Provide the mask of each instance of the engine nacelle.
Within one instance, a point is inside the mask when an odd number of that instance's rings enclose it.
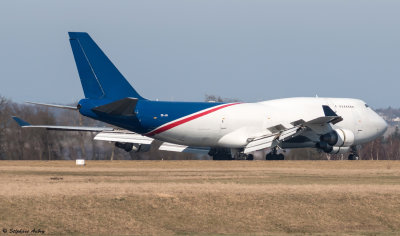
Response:
[[[323,141],[322,140],[319,144],[318,142],[316,146],[318,146],[316,147],[322,150],[326,153],[329,153],[333,151],[333,147],[327,143]]]
[[[350,151],[350,147],[344,147],[332,146],[325,142],[321,142],[317,144],[318,145],[316,146],[325,152],[331,154],[342,154],[346,153]]]
[[[334,146],[333,148],[332,146],[332,152],[331,150],[330,154],[342,154],[346,153],[350,151],[350,147],[338,147]]]
[[[354,142],[354,134],[352,131],[344,129],[335,129],[329,133],[322,135],[320,138],[321,141],[326,143],[331,146],[340,147],[347,147],[351,146]]]
[[[151,146],[150,144],[142,144],[126,143],[116,142],[115,145],[117,147],[123,149],[127,152],[132,152],[130,151],[137,152],[146,152],[150,150]]]

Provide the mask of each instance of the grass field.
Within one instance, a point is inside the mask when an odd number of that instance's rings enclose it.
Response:
[[[71,161],[40,162],[36,161],[0,161],[0,229],[44,230],[45,234],[124,235],[140,234],[153,235],[188,234],[204,235],[213,234],[254,235],[277,234],[346,234],[351,235],[400,234],[400,162],[390,161],[189,161],[89,161],[85,167],[78,167]]]

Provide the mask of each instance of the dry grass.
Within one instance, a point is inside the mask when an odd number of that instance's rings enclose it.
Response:
[[[121,161],[108,162],[93,161],[84,167],[78,167],[71,161],[44,162],[34,161],[1,161],[0,166],[0,227],[8,229],[43,229],[48,234],[83,234],[122,235],[141,234],[150,235],[195,234],[201,235],[216,234],[237,234],[254,235],[295,233],[296,234],[391,234],[396,235],[400,233],[400,161],[278,161],[274,162],[254,161]]]

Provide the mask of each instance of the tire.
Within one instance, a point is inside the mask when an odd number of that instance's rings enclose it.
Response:
[[[247,155],[246,160],[254,160],[254,156],[252,154],[248,154],[250,155]]]
[[[266,160],[284,160],[284,156],[283,154],[279,154],[273,155],[275,154],[268,153],[266,156]]]
[[[233,160],[232,156],[229,149],[219,148],[215,148],[210,150],[209,154],[213,159],[214,160]]]
[[[355,154],[351,154],[348,156],[348,160],[359,160],[359,156]]]

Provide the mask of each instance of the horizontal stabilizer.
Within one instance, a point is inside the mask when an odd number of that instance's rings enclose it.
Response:
[[[132,132],[124,130],[113,130],[115,131],[103,132],[102,132],[98,134],[94,137],[94,140],[108,141],[113,142],[131,143],[142,144],[150,144],[152,143],[154,139],[145,136]]]
[[[159,150],[164,151],[181,152],[190,153],[207,155],[209,153],[210,149],[211,148],[203,147],[193,147],[182,145],[175,144],[166,142],[165,142],[160,146]]]
[[[18,125],[22,127],[31,126],[31,124],[19,118],[19,117],[14,116],[12,117],[18,124]]]
[[[48,130],[68,131],[82,131],[93,132],[110,131],[114,130],[113,128],[109,127],[93,127],[73,126],[62,126],[42,125],[32,125],[25,121],[17,117],[13,116],[12,118],[23,128],[44,128]]]
[[[73,110],[77,110],[79,109],[75,106],[58,105],[56,104],[49,104],[43,103],[31,102],[27,101],[29,102],[25,102],[29,104],[38,105],[45,106],[55,108],[66,109]]]
[[[135,115],[134,111],[138,100],[137,98],[132,98],[128,97],[111,103],[93,108],[92,111],[97,112],[105,113],[109,115],[110,115],[130,116]]]

